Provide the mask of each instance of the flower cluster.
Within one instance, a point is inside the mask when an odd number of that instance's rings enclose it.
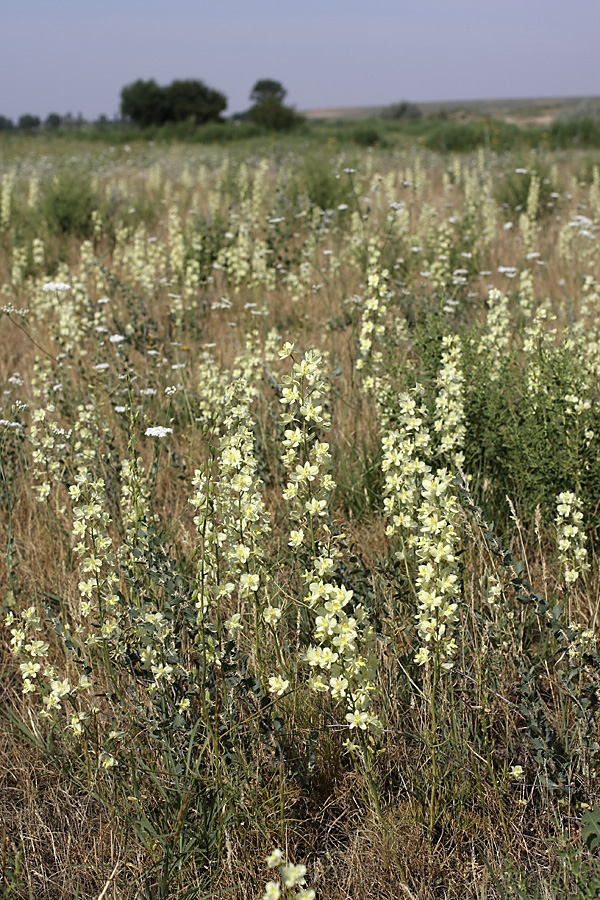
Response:
[[[343,701],[347,709],[346,720],[350,729],[377,731],[380,727],[379,719],[368,711],[375,689],[374,681],[376,662],[374,650],[375,636],[365,608],[336,577],[336,561],[342,552],[327,520],[330,516],[329,499],[335,484],[327,471],[330,459],[329,444],[321,440],[322,432],[329,427],[329,420],[323,406],[328,387],[322,373],[324,361],[318,351],[308,351],[301,360],[293,363],[292,373],[284,378],[281,402],[286,409],[282,416],[285,430],[283,463],[288,471],[289,480],[283,495],[290,505],[290,514],[295,527],[291,530],[289,544],[297,553],[305,555],[309,563],[302,576],[307,589],[305,605],[315,617],[313,640],[303,657],[313,671],[309,683],[314,692],[329,693],[334,700]],[[293,354],[293,346],[286,343],[280,354],[283,359]]]
[[[385,475],[384,500],[384,514],[388,520],[386,533],[389,538],[397,533],[407,535],[408,545],[412,544],[417,526],[415,512],[419,505],[419,488],[421,479],[431,471],[430,466],[423,460],[429,456],[431,439],[427,426],[428,411],[423,401],[423,387],[418,385],[410,392],[399,394],[396,426],[387,432],[382,439],[383,452],[382,469]]]
[[[359,357],[356,363],[357,370],[363,370],[370,362],[376,369],[382,360],[381,352],[374,350],[374,342],[382,337],[385,332],[385,323],[388,305],[391,295],[389,285],[389,270],[380,268],[381,251],[374,241],[369,244],[369,254],[366,278],[366,288],[362,311],[361,326],[359,337]],[[374,386],[373,375],[366,373],[363,383],[365,390],[372,390]]]
[[[315,890],[303,887],[307,870],[305,865],[299,864],[291,864],[285,861],[283,853],[280,849],[275,849],[266,860],[269,869],[278,869],[280,880],[267,882],[263,896],[263,900],[280,900],[283,896],[295,900],[315,900],[316,894]],[[298,889],[292,896],[292,893],[297,887]]]
[[[486,322],[486,332],[482,337],[479,344],[480,351],[486,356],[486,366],[490,381],[498,381],[507,358],[507,353],[510,341],[510,329],[511,323],[507,296],[497,289],[493,288],[488,291],[488,310]]]
[[[443,350],[437,380],[438,391],[435,402],[435,413],[434,428],[439,438],[439,453],[449,458],[453,468],[460,467],[464,461],[464,453],[462,449],[466,433],[463,392],[464,388],[464,377],[461,366],[461,355],[460,338],[456,335],[444,336],[442,343]]]
[[[460,542],[458,527],[458,506],[453,490],[453,477],[444,468],[423,478],[421,486],[421,503],[417,514],[420,530],[416,543],[416,554],[418,562],[418,574],[416,580],[418,605],[417,630],[422,643],[415,660],[419,665],[437,661],[445,672],[452,668],[457,646],[453,635],[461,589],[461,583],[458,571],[458,557]]]
[[[573,492],[561,492],[556,499],[556,514],[555,521],[557,533],[559,558],[563,566],[563,572],[565,583],[570,586],[575,583],[581,574],[590,568],[585,545],[586,537],[582,526],[583,520],[582,503]]]
[[[271,528],[262,497],[262,483],[258,477],[250,408],[252,392],[246,381],[240,380],[228,387],[225,406],[229,409],[221,425],[222,434],[218,455],[195,472],[193,483],[195,490],[190,502],[196,511],[195,522],[200,542],[198,557],[195,597],[199,625],[203,622],[214,602],[219,620],[221,607],[237,604],[237,609],[224,624],[229,636],[234,637],[241,633],[250,616],[257,621],[269,580],[264,561],[264,539]],[[282,610],[267,603],[264,614],[270,622],[278,621]],[[218,650],[210,640],[210,655],[218,655]]]

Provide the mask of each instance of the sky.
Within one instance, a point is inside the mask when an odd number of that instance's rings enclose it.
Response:
[[[302,110],[349,106],[383,105],[404,100],[414,102],[531,97],[600,96],[600,0],[378,0],[122,0],[0,0],[0,114],[15,119],[25,112],[45,118],[50,112],[81,114],[87,119],[118,114],[121,88],[141,77],[165,85],[177,78],[197,78],[228,96],[228,114],[248,109],[250,89],[260,77],[280,80],[288,90],[287,102]]]

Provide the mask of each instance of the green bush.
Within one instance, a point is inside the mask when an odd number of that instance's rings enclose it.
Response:
[[[537,215],[538,219],[546,213],[551,211],[555,205],[551,196],[553,190],[549,177],[549,168],[536,159],[534,163],[525,163],[521,166],[516,165],[513,170],[508,172],[498,181],[495,192],[495,198],[498,204],[510,215],[526,210],[532,178],[536,175],[540,182]]]
[[[352,135],[354,143],[363,147],[369,147],[382,143],[382,138],[380,132],[375,126],[367,124],[363,124],[354,129]]]
[[[516,126],[500,122],[487,121],[475,122],[463,122],[441,121],[431,121],[428,128],[424,130],[426,147],[441,153],[450,152],[469,152],[481,147],[497,150],[509,150],[521,143],[529,143],[529,137]]]
[[[552,123],[549,130],[549,137],[553,146],[563,148],[575,146],[582,148],[600,148],[600,119],[588,117],[587,118],[559,121]]]
[[[92,189],[90,178],[82,173],[70,172],[63,172],[46,190],[42,204],[42,211],[50,232],[54,234],[68,234],[80,237],[89,237],[91,233],[92,219],[92,212],[98,207],[98,200]]]
[[[313,155],[305,159],[303,185],[299,186],[300,190],[304,188],[312,204],[324,209],[335,209],[342,204],[350,205],[352,201],[352,186],[350,180],[347,176],[332,171],[331,160],[326,156]]]
[[[279,98],[275,97],[266,97],[250,109],[248,116],[249,121],[265,129],[279,131],[290,131],[296,128],[304,122],[304,118],[297,113],[292,107],[285,106]]]

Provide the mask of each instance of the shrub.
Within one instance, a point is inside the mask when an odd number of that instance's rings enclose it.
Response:
[[[43,199],[42,209],[45,220],[50,231],[55,234],[69,234],[87,238],[91,234],[92,213],[98,204],[97,199],[93,192],[90,179],[85,174],[64,172],[47,190]]]
[[[526,210],[532,179],[535,174],[539,180],[539,197],[537,207],[537,219],[549,211],[554,207],[551,196],[553,189],[549,179],[549,168],[536,160],[533,164],[518,166],[512,171],[507,172],[499,181],[495,193],[495,198],[499,205],[503,207],[507,213],[512,214]]]
[[[296,128],[304,122],[304,118],[300,115],[291,107],[286,106],[276,97],[267,97],[252,107],[248,114],[249,120],[256,125],[260,126],[269,130],[284,131],[289,131]]]
[[[407,119],[418,119],[422,117],[422,110],[415,104],[405,101],[403,101],[384,108],[382,112],[382,118],[394,120]]]
[[[356,127],[352,133],[353,141],[359,146],[368,147],[383,143],[382,142],[381,134],[375,126],[366,124]]]

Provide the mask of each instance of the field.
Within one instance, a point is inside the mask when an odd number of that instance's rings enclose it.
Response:
[[[600,479],[600,150],[516,143],[506,150],[488,122],[485,142],[466,154],[439,153],[418,139],[358,141],[320,131],[272,139],[259,136],[221,145],[30,138],[8,139],[2,144],[0,214],[0,547],[0,897],[4,900],[235,898],[466,900],[600,897],[599,593]]]

